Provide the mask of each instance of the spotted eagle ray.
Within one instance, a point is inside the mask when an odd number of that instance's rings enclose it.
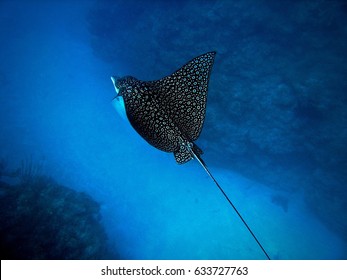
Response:
[[[196,159],[214,182],[237,214],[269,260],[269,256],[248,225],[234,205],[209,170],[201,157],[203,151],[193,142],[197,140],[201,132],[205,118],[208,87],[211,72],[216,52],[208,52],[193,59],[172,74],[159,80],[151,81],[141,81],[131,76],[127,76],[120,78],[112,75],[111,79],[117,93],[113,103],[122,116],[127,118],[134,129],[151,145],[160,150],[173,153],[177,163],[182,164],[187,162],[192,159]]]

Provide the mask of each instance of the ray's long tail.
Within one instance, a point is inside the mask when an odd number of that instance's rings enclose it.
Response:
[[[231,206],[237,214],[246,227],[257,243],[266,256],[269,261],[271,259],[257,238],[246,222],[243,218],[240,213],[229,198],[222,188],[216,180],[208,169],[206,165],[200,156],[195,153],[191,148],[190,151],[196,160],[199,162],[206,172],[214,182],[219,189],[227,200]]]

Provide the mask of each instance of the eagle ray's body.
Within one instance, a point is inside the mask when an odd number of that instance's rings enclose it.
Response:
[[[116,91],[118,94],[115,99],[124,103],[126,115],[133,128],[151,145],[165,152],[173,152],[177,162],[181,164],[185,163],[194,158],[198,161],[220,190],[241,219],[269,260],[270,258],[238,211],[208,169],[201,157],[202,151],[194,142],[199,136],[201,132],[205,118],[208,86],[210,75],[216,52],[209,52],[195,58],[172,74],[159,80],[153,81],[142,81],[130,76],[122,77],[124,78],[111,77]]]
[[[193,145],[193,151],[199,156],[203,152],[193,143],[199,136],[201,132],[205,117],[208,86],[209,78],[215,56],[215,52],[209,52],[194,59],[175,72],[171,75],[156,81],[145,82],[129,76],[119,79],[113,77],[115,88],[119,90],[119,95],[123,97],[127,116],[131,124],[134,128],[148,143],[157,148],[166,152],[173,152],[178,163],[185,163],[194,157],[186,147],[188,144]]]

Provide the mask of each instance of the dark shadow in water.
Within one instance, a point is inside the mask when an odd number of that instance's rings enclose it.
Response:
[[[273,195],[271,198],[271,202],[276,205],[277,205],[282,208],[284,212],[288,212],[288,205],[289,203],[288,198],[284,197],[286,196],[278,195]]]

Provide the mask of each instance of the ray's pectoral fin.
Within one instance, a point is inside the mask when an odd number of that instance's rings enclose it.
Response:
[[[189,161],[194,158],[194,154],[192,153],[195,153],[195,155],[199,156],[204,153],[203,152],[195,143],[189,142],[183,142],[183,140],[180,144],[180,146],[179,150],[175,151],[174,154],[175,159],[177,163],[182,164],[183,164]]]
[[[174,156],[177,163],[182,164],[183,164],[191,160],[193,157],[186,147],[182,145],[181,145],[179,150],[174,152]]]

